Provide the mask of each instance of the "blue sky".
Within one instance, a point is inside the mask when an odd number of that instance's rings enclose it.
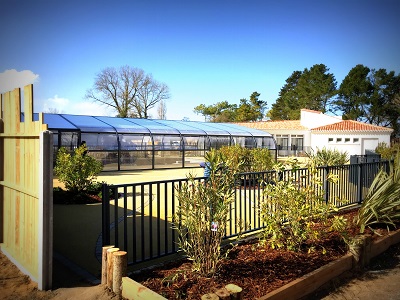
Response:
[[[143,69],[147,73],[151,73],[156,80],[166,83],[170,89],[171,97],[167,102],[167,118],[179,120],[186,117],[192,120],[202,120],[202,117],[193,113],[193,108],[200,104],[210,105],[222,101],[239,104],[240,98],[248,98],[254,90],[261,94],[260,99],[267,101],[269,109],[275,101],[281,88],[291,73],[321,63],[325,64],[335,76],[339,85],[350,69],[359,64],[374,68],[383,68],[400,74],[400,1],[394,0],[319,0],[311,1],[227,0],[177,1],[173,0],[91,1],[41,1],[4,0],[2,4],[0,23],[1,51],[0,70],[0,92],[34,82],[35,112],[44,111],[50,107],[66,113],[100,115],[115,115],[115,113],[84,99],[85,92],[93,85],[96,74],[106,67],[118,67],[126,65]],[[152,115],[155,119],[158,115],[153,111]]]

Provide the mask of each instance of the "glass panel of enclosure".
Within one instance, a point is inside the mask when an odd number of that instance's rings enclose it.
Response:
[[[211,148],[218,149],[224,146],[231,145],[231,137],[229,136],[209,136],[209,141],[210,139],[209,146],[210,150]]]
[[[153,160],[152,151],[145,151],[135,150],[133,151],[121,151],[121,156],[120,169],[123,170],[135,170],[152,169],[152,164]]]
[[[81,141],[85,141],[90,155],[98,160],[102,162],[104,171],[118,170],[118,140],[116,134],[102,133],[81,133]]]
[[[235,136],[237,137],[232,137],[233,143],[235,145],[239,145],[242,147],[251,148],[255,148],[256,146],[254,138],[251,136]]]
[[[151,149],[152,147],[152,141],[150,135],[146,135],[140,134],[136,135],[124,134],[120,134],[119,137],[121,150],[142,150]]]
[[[206,141],[206,137],[204,136],[183,136],[183,140],[185,151],[192,150],[204,150],[205,148]]]
[[[184,161],[184,167],[198,167],[200,163],[204,161],[205,150],[206,142],[206,136],[183,136],[184,148],[185,149],[184,154],[185,163]]]
[[[183,166],[183,151],[174,151],[164,150],[162,151],[154,151],[154,168],[156,169],[161,168],[182,168]]]
[[[182,150],[181,141],[181,136],[177,136],[171,135],[173,136],[167,135],[163,137],[163,149],[166,150]]]
[[[256,138],[257,143],[257,147],[267,148],[272,150],[273,149],[275,150],[277,148],[274,140],[272,137],[259,137],[261,138]]]
[[[114,134],[104,133],[82,133],[81,136],[81,141],[85,141],[88,149],[91,151],[102,150],[118,150],[118,141],[117,136],[114,132]]]
[[[59,132],[57,135],[57,140],[53,140],[57,143],[57,146],[59,142],[59,147],[64,147],[70,151],[73,151],[78,145],[79,132]]]

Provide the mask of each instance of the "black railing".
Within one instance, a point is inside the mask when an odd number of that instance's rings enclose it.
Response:
[[[179,204],[176,195],[177,188],[188,182],[188,179],[149,182],[113,185],[103,184],[102,197],[103,202],[102,209],[102,245],[114,245],[127,252],[129,265],[152,260],[178,252],[178,237],[172,225],[172,219]],[[237,174],[234,200],[231,205],[225,238],[235,237],[241,233],[248,233],[259,230],[264,226],[260,217],[259,209],[264,198],[263,185],[289,179],[293,180],[300,185],[310,185],[310,175],[308,169],[299,169],[295,171],[287,170],[280,172],[271,171]],[[378,162],[335,166],[318,167],[316,175],[323,181],[323,186],[318,192],[323,199],[339,207],[362,203],[374,178],[381,168],[389,173],[389,161]],[[328,174],[337,176],[338,180],[336,184],[326,180]],[[197,177],[196,181],[204,181],[205,177]]]

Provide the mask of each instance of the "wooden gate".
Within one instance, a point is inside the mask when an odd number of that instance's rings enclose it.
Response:
[[[1,95],[0,100],[0,136],[0,249],[21,271],[30,276],[33,281],[38,282],[38,289],[52,289],[52,243],[53,238],[52,173],[52,133],[47,130],[47,126],[43,121],[43,114],[39,114],[39,121],[33,121],[33,85],[24,86],[24,121],[21,123],[21,92],[19,88]]]

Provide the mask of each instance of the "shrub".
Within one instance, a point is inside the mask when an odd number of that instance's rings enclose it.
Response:
[[[218,151],[225,157],[231,161],[231,170],[236,173],[251,172],[257,172],[262,171],[271,170],[275,162],[274,156],[272,154],[267,148],[252,148],[254,149],[245,148],[239,145],[232,146],[227,146],[221,147]]]
[[[64,183],[67,190],[76,193],[86,192],[90,187],[92,187],[97,176],[102,170],[102,164],[94,158],[86,154],[87,150],[86,146],[82,145],[75,150],[74,155],[72,155],[64,148],[60,148],[57,154],[56,164],[54,171],[60,182]]]
[[[301,251],[307,240],[310,250],[318,246],[318,241],[326,234],[330,231],[336,231],[341,232],[340,228],[345,226],[344,218],[339,217],[329,218],[332,211],[337,211],[337,208],[332,205],[325,202],[320,192],[322,187],[322,182],[315,168],[309,167],[309,177],[306,183],[295,181],[294,173],[297,168],[293,161],[291,174],[287,180],[281,180],[274,184],[267,184],[264,190],[263,202],[261,206],[261,216],[265,226],[261,238],[261,244],[268,243],[274,248],[283,248],[295,251]]]
[[[381,144],[380,142],[375,150],[376,153],[380,154],[383,159],[391,160],[392,159],[396,156],[396,154],[400,152],[400,144],[398,143],[396,144],[392,144],[392,146],[388,146],[386,143],[382,142]]]
[[[395,158],[389,174],[382,170],[377,175],[374,179],[364,200],[358,213],[356,224],[360,227],[360,233],[364,232],[365,228],[374,224],[380,224],[393,225],[400,220],[400,152],[398,152]]]
[[[225,233],[230,207],[233,200],[234,191],[233,187],[234,183],[234,174],[228,170],[231,168],[231,161],[215,150],[211,150],[205,156],[210,168],[210,177],[204,182],[195,181],[193,176],[189,175],[189,183],[181,186],[177,191],[177,197],[179,201],[179,206],[176,214],[174,217],[174,229],[178,230],[179,238],[179,245],[181,249],[193,263],[193,270],[205,276],[214,274],[216,272],[217,264],[221,257],[220,250],[221,241]]]
[[[259,172],[263,171],[272,170],[274,165],[275,165],[275,159],[272,153],[269,149],[265,148],[256,148],[251,150],[252,158],[252,171],[255,172]]]
[[[306,153],[309,158],[312,164],[318,167],[319,166],[337,166],[347,164],[349,161],[349,156],[347,152],[342,152],[336,149],[327,149],[324,147],[321,149],[317,149],[316,153]]]

